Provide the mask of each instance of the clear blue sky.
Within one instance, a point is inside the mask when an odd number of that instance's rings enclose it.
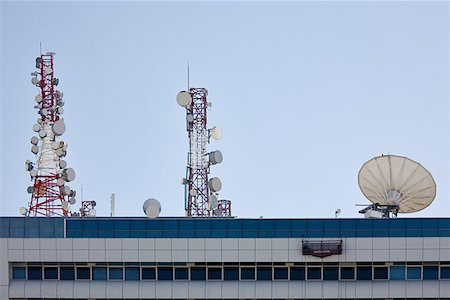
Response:
[[[220,177],[223,184],[221,198],[233,200],[233,214],[240,217],[333,217],[335,209],[341,208],[343,217],[359,217],[357,203],[368,203],[357,185],[357,174],[364,162],[383,153],[403,155],[421,163],[433,174],[438,186],[437,197],[429,208],[412,216],[450,216],[449,182],[449,4],[445,2],[337,2],[163,2],[53,2],[0,2],[1,123],[0,170],[0,215],[18,215],[18,208],[30,201],[26,189],[30,182],[23,161],[33,159],[29,142],[37,115],[33,107],[37,88],[31,85],[30,77],[41,41],[43,51],[55,51],[55,71],[60,80],[59,89],[64,92],[67,131],[63,138],[69,145],[66,161],[78,172],[73,187],[79,191],[83,184],[84,198],[97,200],[98,216],[109,215],[109,194],[116,193],[116,213],[120,216],[144,216],[141,205],[148,197],[156,197],[162,204],[162,216],[184,216],[183,191],[180,179],[184,176],[188,143],[185,127],[185,111],[176,104],[175,95],[186,87],[186,62],[191,64],[191,86],[208,88],[213,108],[208,112],[209,126],[221,125],[224,139],[212,142],[210,150],[220,149],[224,156],[223,164],[212,167],[212,175]]]

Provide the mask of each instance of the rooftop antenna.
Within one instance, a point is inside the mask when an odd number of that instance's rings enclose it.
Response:
[[[188,91],[190,87],[190,75],[189,64],[189,60],[187,63],[187,87]]]
[[[430,205],[436,196],[436,184],[430,172],[424,168],[421,164],[406,157],[393,155],[388,154],[376,157],[370,160],[363,165],[358,175],[358,181],[360,189],[365,196],[372,204],[359,211],[367,218],[396,218],[398,213],[413,213],[424,209]]]
[[[111,215],[109,216],[114,217],[115,213],[115,195],[113,192],[111,195]]]

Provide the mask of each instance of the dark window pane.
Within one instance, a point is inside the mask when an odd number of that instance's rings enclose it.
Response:
[[[305,268],[303,267],[291,267],[290,270],[290,280],[305,280]]]
[[[441,279],[450,279],[450,267],[441,267],[440,278]]]
[[[258,267],[257,270],[257,280],[272,280],[272,268],[270,267]]]
[[[138,267],[126,267],[125,270],[125,280],[140,280],[140,268]]]
[[[28,267],[28,280],[42,280],[42,267]]]
[[[308,267],[307,272],[307,278],[308,280],[317,279],[321,279],[321,268],[319,267]]]
[[[437,280],[438,278],[438,267],[436,266],[424,266],[423,269],[423,280]]]
[[[323,280],[338,280],[339,274],[339,268],[337,267],[324,267],[323,270]]]
[[[391,266],[390,269],[390,280],[405,280],[405,267],[403,266]]]
[[[224,280],[239,280],[239,268],[237,267],[225,267],[224,270]]]
[[[355,279],[355,271],[354,267],[341,267],[341,279],[350,280]]]
[[[13,277],[13,279],[26,279],[26,268],[24,267],[13,267],[12,273]]]
[[[77,279],[90,279],[90,268],[88,267],[78,267],[77,270]]]
[[[105,267],[93,267],[92,270],[92,279],[95,280],[106,280],[107,278],[107,268]]]
[[[222,278],[222,269],[220,268],[208,268],[208,280],[221,280]]]
[[[109,279],[112,280],[123,280],[123,268],[121,267],[110,267],[109,270]]]
[[[173,268],[169,267],[159,267],[158,270],[158,280],[173,280]]]
[[[372,267],[366,266],[368,267],[357,267],[357,280],[372,280]]]
[[[156,278],[156,272],[155,268],[142,268],[142,279],[149,280],[155,280]]]
[[[206,268],[204,267],[192,267],[191,270],[191,280],[206,280]]]
[[[73,280],[75,279],[74,268],[75,267],[61,267],[60,270],[60,280]]]
[[[277,280],[287,280],[288,278],[288,268],[286,267],[275,267],[274,270],[274,279]]]
[[[375,267],[374,270],[374,279],[388,279],[388,267]]]
[[[44,270],[44,279],[58,279],[58,267],[45,267]]]
[[[188,273],[189,269],[187,268],[175,268],[175,279],[178,280],[188,280]]]
[[[254,280],[255,278],[255,268],[253,267],[241,267],[241,280]]]
[[[421,278],[421,267],[407,267],[407,279],[410,280],[420,280]]]

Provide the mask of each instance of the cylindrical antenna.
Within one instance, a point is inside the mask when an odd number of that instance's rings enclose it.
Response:
[[[115,195],[113,192],[111,195],[111,215],[109,216],[114,217],[115,213]]]

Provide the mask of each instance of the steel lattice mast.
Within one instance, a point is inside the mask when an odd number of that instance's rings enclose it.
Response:
[[[27,208],[20,208],[21,214],[28,216],[71,216],[70,205],[75,203],[75,192],[64,184],[75,179],[75,171],[71,168],[67,168],[67,164],[62,158],[66,156],[67,148],[67,144],[63,141],[56,140],[65,132],[65,125],[62,117],[64,101],[62,92],[56,90],[59,80],[54,75],[54,52],[49,52],[39,56],[36,60],[36,67],[38,71],[32,73],[32,84],[36,86],[40,89],[40,93],[35,97],[37,103],[35,107],[38,111],[39,116],[36,124],[33,125],[33,129],[38,135],[31,138],[32,147],[31,152],[36,155],[36,163],[26,160],[26,170],[30,172],[32,182],[32,186],[28,187],[28,191],[32,196]]]

